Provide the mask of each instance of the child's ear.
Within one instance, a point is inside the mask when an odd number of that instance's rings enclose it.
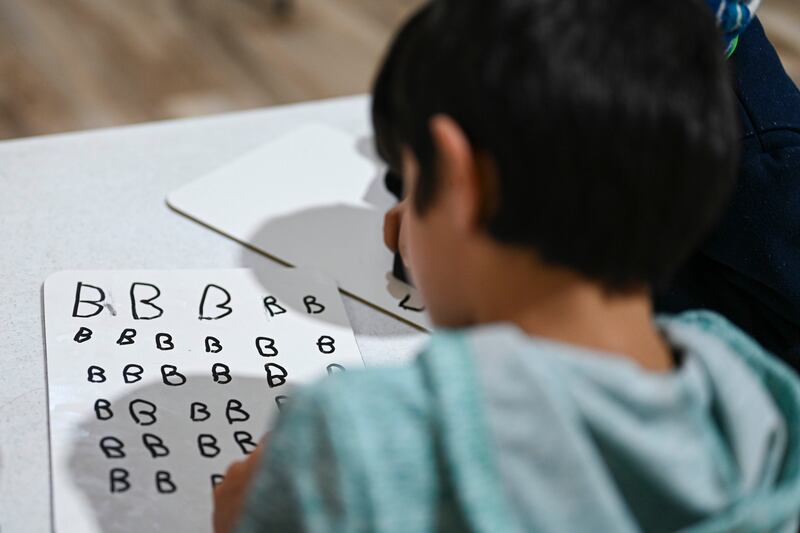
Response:
[[[429,124],[431,135],[437,158],[437,170],[441,180],[440,187],[456,223],[464,230],[473,230],[480,224],[482,199],[478,162],[469,140],[457,122],[448,116],[440,114],[432,117]]]

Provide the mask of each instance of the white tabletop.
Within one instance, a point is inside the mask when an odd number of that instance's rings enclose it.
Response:
[[[0,142],[0,389],[0,533],[48,531],[50,527],[50,495],[45,362],[41,297],[42,283],[50,273],[65,269],[218,268],[260,265],[268,259],[171,211],[163,201],[167,193],[259,145],[310,121],[323,122],[359,135],[368,130],[367,98],[360,96],[234,114],[19,140]],[[343,298],[366,365],[389,364],[406,360],[424,340],[424,335],[407,325],[348,297]]]

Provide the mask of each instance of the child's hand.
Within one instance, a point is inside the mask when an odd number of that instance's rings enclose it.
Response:
[[[266,437],[260,444],[245,460],[232,463],[228,468],[221,483],[214,489],[214,504],[213,523],[215,533],[229,533],[233,531],[243,510],[249,486],[258,468],[265,444]]]
[[[386,212],[384,219],[384,241],[387,247],[392,251],[400,254],[407,269],[408,269],[408,264],[406,260],[407,254],[406,233],[403,226],[403,218],[408,204],[408,200],[403,200]]]

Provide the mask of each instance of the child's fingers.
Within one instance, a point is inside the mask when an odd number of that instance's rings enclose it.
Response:
[[[402,221],[402,205],[399,204],[386,212],[384,219],[384,224],[383,228],[384,234],[384,244],[393,252],[398,252],[398,247],[399,233],[400,233]]]
[[[248,467],[250,475],[252,475],[259,462],[264,450],[267,440],[267,436],[266,434],[257,447],[248,455],[244,461],[245,465]]]
[[[233,530],[242,510],[247,478],[245,473],[246,469],[243,460],[230,465],[226,471],[222,482],[215,487],[213,495],[214,500],[213,523],[215,533],[227,533]]]
[[[243,460],[232,463],[225,472],[223,480],[214,490],[214,505],[213,520],[215,533],[227,533],[232,531],[242,512],[246,498],[247,491],[256,472],[265,446],[266,437],[256,449]]]

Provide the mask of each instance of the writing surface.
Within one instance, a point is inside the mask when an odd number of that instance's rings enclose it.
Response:
[[[229,463],[250,453],[295,387],[339,372],[364,367],[336,285],[316,275],[294,269],[278,268],[256,272],[244,269],[167,271],[69,271],[52,274],[44,285],[44,305],[51,454],[54,528],[57,532],[211,531],[211,495]]]
[[[318,270],[335,280],[342,290],[387,312],[424,329],[430,329],[430,320],[415,288],[396,279],[392,274],[393,255],[383,244],[383,215],[396,201],[383,187],[384,167],[372,153],[370,140],[357,138],[345,132],[323,124],[309,124],[262,146],[170,194],[166,202],[174,209],[199,222],[287,264]]]

